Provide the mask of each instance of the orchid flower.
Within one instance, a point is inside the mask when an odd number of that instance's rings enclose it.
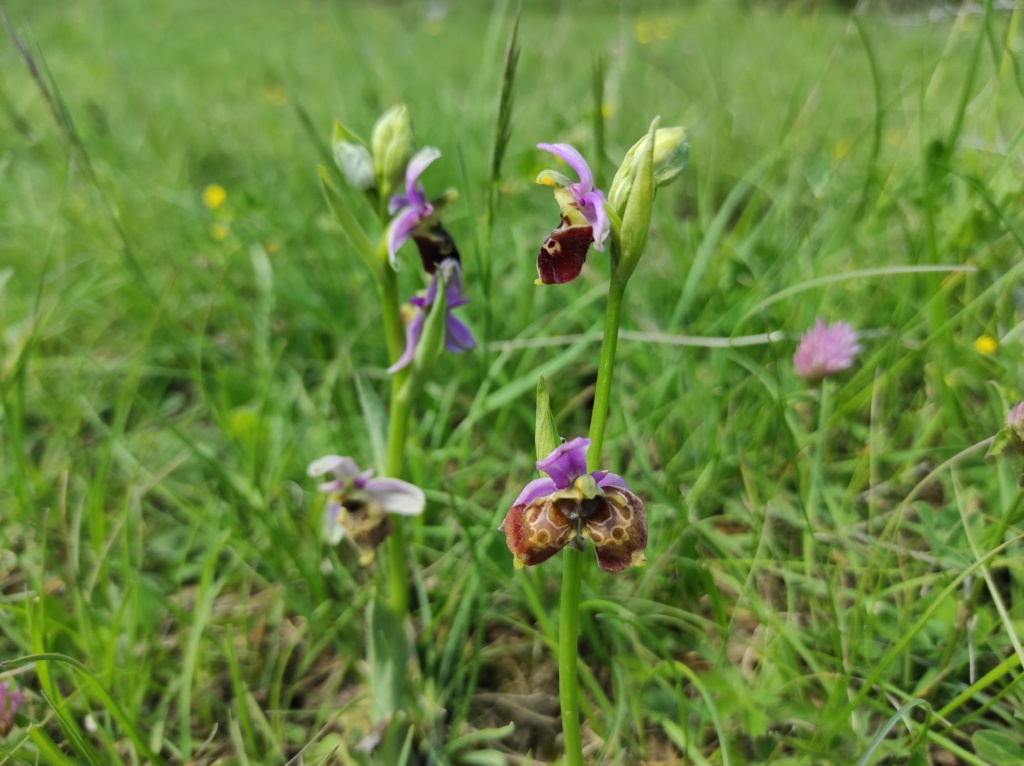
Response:
[[[555,187],[555,197],[562,211],[560,224],[543,243],[538,256],[539,284],[567,283],[580,275],[591,241],[598,251],[603,251],[605,242],[610,232],[610,224],[605,208],[605,194],[594,186],[593,174],[581,154],[572,145],[540,143],[538,148],[552,153],[567,163],[578,174],[579,182],[575,184],[566,176],[553,170],[545,170],[537,178],[537,183]]]
[[[803,335],[793,357],[794,369],[798,376],[810,381],[816,381],[846,369],[852,365],[854,356],[861,351],[856,331],[848,324],[842,321],[829,325],[819,318],[813,327],[806,331]]]
[[[309,464],[307,471],[310,478],[332,473],[333,480],[319,484],[318,490],[328,495],[323,522],[323,538],[330,544],[336,544],[348,536],[360,551],[360,563],[367,564],[374,559],[374,550],[391,532],[389,513],[406,516],[420,515],[425,508],[425,496],[421,489],[407,482],[390,478],[373,478],[374,471],[370,469],[363,471],[350,456],[327,455]]]
[[[406,188],[405,194],[393,195],[389,201],[388,211],[393,217],[387,229],[386,238],[389,262],[393,269],[398,270],[397,251],[410,239],[414,240],[419,250],[424,269],[432,275],[441,261],[447,259],[459,261],[460,256],[452,238],[440,223],[440,214],[449,199],[449,194],[429,202],[426,196],[423,185],[418,180],[423,171],[442,155],[436,147],[425,147],[415,154],[408,163],[405,174]]]
[[[542,563],[570,543],[577,547],[585,546],[584,538],[593,541],[599,567],[606,572],[619,572],[631,565],[642,566],[647,562],[644,553],[648,535],[647,522],[643,501],[629,490],[621,476],[603,471],[587,473],[586,454],[591,442],[585,438],[577,438],[559,446],[535,466],[550,477],[529,482],[513,504],[500,528],[505,534],[516,568]]]
[[[408,301],[418,310],[406,328],[406,348],[402,356],[388,369],[388,373],[394,373],[410,364],[414,358],[416,350],[422,336],[428,311],[437,299],[439,278],[443,275],[445,286],[445,330],[444,349],[452,353],[460,354],[476,346],[475,339],[466,324],[452,314],[452,310],[469,302],[462,294],[461,266],[456,259],[444,259],[435,273],[425,296],[414,296]]]

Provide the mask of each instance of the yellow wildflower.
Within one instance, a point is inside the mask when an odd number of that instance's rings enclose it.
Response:
[[[983,334],[976,339],[973,344],[977,352],[983,355],[990,355],[996,351],[998,347],[998,340],[992,336],[985,334]]]
[[[209,236],[216,241],[222,241],[227,238],[230,230],[228,226],[223,223],[218,222],[211,224],[208,230]]]
[[[202,196],[203,203],[209,210],[216,210],[222,206],[226,198],[226,192],[224,188],[218,184],[210,184],[203,189]]]
[[[637,21],[635,27],[635,39],[641,44],[647,44],[653,41],[655,34],[655,25],[649,20],[641,17]]]
[[[853,141],[845,137],[839,139],[836,143],[833,150],[833,155],[836,160],[841,160],[850,154],[853,147]]]

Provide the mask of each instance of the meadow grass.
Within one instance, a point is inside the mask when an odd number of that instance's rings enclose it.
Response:
[[[466,357],[447,356],[417,402],[406,476],[427,490],[427,514],[409,529],[420,733],[409,763],[510,764],[551,761],[560,753],[555,659],[561,560],[516,573],[498,525],[520,488],[533,476],[534,389],[543,373],[562,436],[585,433],[595,378],[608,265],[594,252],[582,280],[560,288],[534,287],[536,249],[557,220],[549,193],[532,180],[551,161],[534,144],[568,140],[593,159],[599,123],[607,156],[596,163],[605,182],[653,116],[690,128],[691,168],[657,199],[649,249],[629,289],[604,460],[649,503],[649,566],[609,577],[590,564],[584,574],[580,648],[585,750],[595,764],[1024,763],[1020,464],[984,454],[1021,387],[1022,107],[1016,15],[996,13],[909,24],[898,18],[796,12],[719,2],[692,4],[526,3],[512,129],[496,213],[488,285],[480,284],[489,161],[512,4],[456,3],[445,17],[425,20],[421,4],[100,2],[56,6],[13,0],[4,9],[52,84],[58,120],[12,44],[0,45],[0,330],[0,661],[28,697],[0,753],[9,763],[195,763],[368,762],[353,746],[371,731],[363,650],[370,576],[350,549],[320,544],[321,501],[304,467],[321,454],[373,455],[360,401],[385,397],[387,361],[371,278],[349,251],[323,201],[315,172],[335,118],[364,133],[393,102],[409,104],[419,144],[441,147],[431,184],[461,191],[445,222],[462,249],[470,320],[484,346]],[[860,329],[864,350],[852,371],[812,388],[792,373],[793,344],[818,315]],[[209,183],[225,187],[225,204],[211,212],[200,197]],[[403,296],[421,286],[416,267],[399,272]],[[593,100],[596,61],[601,63],[603,104]]]

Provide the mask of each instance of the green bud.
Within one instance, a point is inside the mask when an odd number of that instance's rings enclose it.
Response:
[[[654,140],[653,169],[654,184],[655,188],[666,186],[674,180],[687,166],[689,149],[686,139],[687,135],[684,127],[657,129]],[[626,154],[624,159],[612,182],[609,192],[609,204],[619,215],[623,215],[636,174],[641,147],[649,140],[646,136],[634,144]]]
[[[409,113],[405,105],[399,104],[387,111],[375,124],[372,135],[371,147],[378,188],[386,199],[395,188],[403,186],[406,167],[414,151],[414,145]]]
[[[628,168],[624,173],[630,177],[628,191],[623,198],[621,212],[622,220],[619,236],[620,255],[616,269],[616,274],[620,281],[625,282],[633,272],[645,248],[650,222],[655,189],[653,170],[654,136],[660,118],[656,117],[652,122],[647,136],[633,147],[616,176],[617,180],[628,162]]]
[[[345,176],[350,185],[358,191],[367,191],[376,188],[376,178],[373,160],[369,150],[356,136],[339,123],[335,122],[332,138],[332,148],[334,160]]]

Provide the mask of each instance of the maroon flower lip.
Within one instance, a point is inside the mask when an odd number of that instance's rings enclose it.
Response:
[[[560,284],[574,280],[580,275],[593,237],[592,226],[572,225],[567,217],[563,216],[560,225],[553,231],[541,246],[537,261],[538,273],[542,284]]]
[[[551,478],[533,480],[527,485],[509,510],[501,527],[517,568],[535,565],[547,560],[568,544],[583,548],[587,539],[593,543],[598,564],[606,572],[619,572],[630,566],[642,566],[647,563],[644,554],[648,536],[647,522],[643,501],[629,490],[624,480],[618,475],[601,471],[586,473],[586,455],[590,439],[577,438],[558,447],[545,459],[537,462],[537,467]]]
[[[542,184],[555,187],[555,196],[562,212],[560,223],[545,240],[538,255],[537,265],[540,284],[559,284],[571,281],[580,275],[591,243],[600,252],[610,232],[610,225],[605,206],[605,194],[594,187],[593,173],[581,154],[570,145],[540,143],[538,148],[551,152],[564,161],[578,174],[579,182],[575,183],[560,173],[551,170],[542,172],[537,181]]]

